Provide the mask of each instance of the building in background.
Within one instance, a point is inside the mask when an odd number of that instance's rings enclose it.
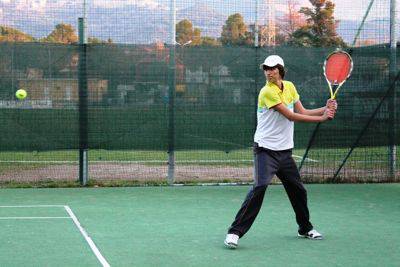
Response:
[[[18,88],[24,88],[28,93],[28,97],[26,100],[31,104],[32,108],[77,107],[79,102],[78,81],[77,79],[67,78],[40,78],[38,79],[22,79],[18,80]],[[88,102],[93,104],[102,102],[108,90],[108,80],[92,79],[88,79]]]

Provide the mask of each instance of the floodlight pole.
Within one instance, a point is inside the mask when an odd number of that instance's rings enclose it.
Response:
[[[170,38],[169,43],[170,49],[169,49],[168,80],[168,143],[168,173],[167,180],[168,184],[174,184],[175,160],[175,153],[174,155],[175,147],[175,91],[176,83],[175,76],[176,72],[175,59],[176,31],[176,0],[171,0],[170,5]]]
[[[88,99],[87,76],[87,44],[86,33],[85,18],[78,18],[79,32],[79,47],[78,45],[79,53],[78,82],[79,100],[79,180],[82,185],[87,185],[88,179],[88,112]]]
[[[396,147],[397,128],[396,120],[397,122],[396,114],[397,110],[396,103],[396,92],[397,86],[394,84],[391,97],[389,99],[389,125],[392,127],[389,127],[389,177],[393,182],[396,178]],[[397,38],[396,25],[397,27],[396,18],[396,0],[391,0],[390,3],[390,57],[389,76],[390,84],[395,83],[395,79],[396,73],[396,64],[397,42]]]

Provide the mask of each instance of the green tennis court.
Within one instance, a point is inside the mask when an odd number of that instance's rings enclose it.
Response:
[[[262,1],[231,0],[61,1],[0,1],[0,241],[0,267],[29,266],[85,267],[90,266],[156,267],[293,266],[400,266],[400,130],[399,85],[400,73],[398,4],[396,0],[314,1],[310,0]],[[294,210],[279,179],[273,179],[265,197],[262,209],[250,231],[241,239],[237,250],[229,250],[223,246],[227,231],[253,182],[263,170],[262,164],[254,163],[253,147],[257,128],[270,143],[287,143],[286,147],[264,146],[279,151],[293,148],[293,156],[308,192],[311,221],[325,239],[319,241],[298,238]],[[296,123],[294,127],[294,147],[280,136],[291,136],[291,122],[272,110],[279,107],[264,105],[263,89],[271,82],[278,86],[274,99],[301,115],[318,116],[308,121],[322,121],[330,108],[327,99],[331,97],[327,82],[330,71],[325,61],[333,51],[345,51],[352,59],[351,73],[337,95],[337,115],[323,123]],[[263,126],[266,118],[278,121],[277,127]],[[264,64],[271,54],[281,59],[273,64]],[[298,214],[307,210],[294,204]],[[304,200],[304,190],[300,191],[297,199]],[[334,73],[344,74],[342,65]],[[267,75],[273,69],[277,77]]]
[[[0,248],[1,266],[83,266],[139,266],[353,266],[398,266],[400,259],[400,184],[367,184],[343,185],[307,185],[312,222],[326,236],[323,241],[315,241],[297,238],[294,214],[282,186],[274,185],[269,187],[262,210],[253,227],[241,241],[238,250],[227,250],[223,245],[224,235],[249,187],[245,186],[212,186],[104,188],[44,189],[1,189],[0,234],[3,244]],[[79,225],[98,250],[96,254],[80,229]]]

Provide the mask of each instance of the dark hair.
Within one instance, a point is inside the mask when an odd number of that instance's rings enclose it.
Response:
[[[269,70],[273,69],[278,68],[279,73],[282,79],[284,78],[285,74],[285,70],[283,66],[279,64],[277,64],[277,65],[273,67],[268,67],[270,66],[263,65],[263,70]]]
[[[279,64],[275,67],[277,67],[279,71],[279,73],[282,79],[284,78],[285,74],[285,70],[283,66]]]

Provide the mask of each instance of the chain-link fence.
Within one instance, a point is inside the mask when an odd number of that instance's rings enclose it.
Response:
[[[88,181],[113,182],[126,181],[146,183],[157,182],[181,182],[248,182],[252,180],[252,146],[256,120],[256,98],[266,79],[258,66],[268,54],[278,54],[285,60],[286,78],[294,83],[306,108],[323,107],[329,94],[322,70],[324,58],[337,47],[351,52],[354,63],[354,72],[338,95],[339,110],[335,119],[316,128],[315,124],[296,123],[294,158],[299,162],[304,180],[309,182],[346,181],[357,182],[398,180],[397,152],[399,115],[396,94],[397,55],[390,33],[395,34],[397,13],[389,1],[334,1],[334,32],[317,37],[318,25],[306,12],[317,12],[309,1],[155,1],[54,1],[50,2],[0,1],[0,128],[0,178],[1,182],[76,181],[88,162]],[[22,101],[15,98],[16,89],[25,89],[29,96]],[[79,43],[79,26],[86,35]],[[86,25],[78,25],[78,17],[85,18]]]

